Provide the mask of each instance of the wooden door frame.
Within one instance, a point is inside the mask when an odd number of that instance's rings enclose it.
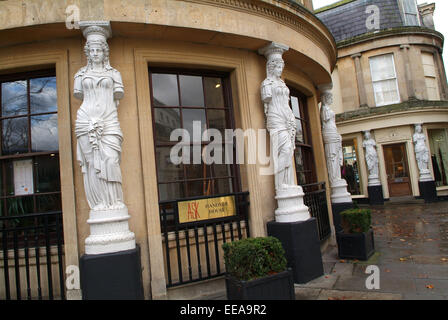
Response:
[[[390,198],[395,197],[400,197],[392,195],[391,181],[389,178],[387,162],[387,156],[385,150],[387,148],[391,148],[395,146],[404,146],[403,154],[404,156],[405,164],[407,171],[407,179],[408,179],[407,183],[409,187],[409,192],[408,196],[412,196],[413,194],[412,183],[411,179],[412,179],[410,170],[409,159],[407,152],[408,152],[407,147],[407,143],[405,142],[399,142],[395,143],[387,144],[382,145],[383,149],[383,154],[385,169],[388,188],[389,192],[389,196]]]

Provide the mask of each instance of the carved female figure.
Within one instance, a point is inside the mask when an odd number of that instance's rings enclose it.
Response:
[[[343,164],[342,139],[337,130],[335,118],[335,114],[330,107],[333,102],[332,92],[324,91],[322,98],[321,116],[322,126],[322,133],[325,145],[325,150],[327,162],[327,165],[330,183],[332,185],[341,179],[341,171],[340,169]]]
[[[284,189],[295,184],[293,168],[293,160],[295,145],[296,126],[295,117],[289,105],[290,93],[288,88],[281,77],[284,67],[284,62],[282,58],[282,54],[285,50],[280,47],[273,47],[266,55],[268,59],[267,64],[267,77],[263,82],[261,88],[261,96],[267,120],[267,128],[270,133],[273,149],[271,153],[274,159],[275,181],[276,190]]]
[[[420,180],[431,180],[430,172],[428,168],[428,164],[430,159],[429,151],[426,145],[426,138],[423,132],[421,124],[415,124],[415,132],[413,136],[414,146],[416,157],[417,162],[420,173]]]
[[[85,192],[90,208],[94,210],[115,209],[124,208],[122,188],[122,180],[120,167],[121,155],[121,146],[123,138],[117,114],[118,101],[123,97],[124,91],[120,73],[109,65],[109,47],[103,34],[93,35],[88,38],[84,49],[88,62],[87,66],[80,69],[75,76],[74,87],[74,96],[83,102],[77,113],[77,118],[75,126],[75,132],[78,139],[77,150],[77,158],[80,163],[84,179]]]
[[[378,157],[376,149],[376,144],[375,139],[371,138],[370,131],[365,131],[364,134],[364,139],[363,146],[365,149],[365,156],[367,165],[369,172],[369,185],[372,185],[374,183],[379,183],[378,178],[379,171],[378,162]]]

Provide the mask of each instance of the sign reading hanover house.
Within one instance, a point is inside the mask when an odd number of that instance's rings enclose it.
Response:
[[[178,202],[179,223],[189,223],[198,221],[214,219],[227,217],[236,215],[235,202],[234,196],[225,196],[227,197],[222,197],[203,199],[187,201]]]

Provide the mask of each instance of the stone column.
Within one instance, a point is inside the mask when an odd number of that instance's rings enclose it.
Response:
[[[354,59],[355,63],[355,69],[357,81],[358,91],[360,103],[360,107],[368,107],[367,96],[364,81],[363,73],[360,59],[362,55],[361,53],[358,53],[351,56]]]
[[[326,161],[329,180],[330,184],[333,219],[336,232],[342,232],[340,213],[345,210],[353,207],[351,195],[347,190],[347,183],[341,176],[341,169],[344,160],[343,157],[342,138],[337,129],[335,118],[335,114],[332,110],[331,107],[333,103],[333,96],[332,92],[333,84],[320,85],[318,88],[321,93],[321,112],[322,135],[324,144]]]
[[[285,63],[281,55],[290,48],[284,45],[273,42],[267,46],[260,49],[259,53],[267,58],[266,69],[267,77],[261,85],[261,99],[263,103],[266,117],[266,125],[270,134],[271,156],[274,166],[276,200],[279,206],[275,212],[275,220],[267,224],[268,235],[278,238],[285,250],[288,266],[292,268],[295,283],[306,283],[323,275],[323,266],[319,239],[317,231],[317,222],[315,218],[311,218],[308,208],[304,203],[304,194],[302,188],[295,183],[294,154],[296,131],[296,124],[295,117],[289,105],[289,89],[281,78]]]
[[[82,294],[84,299],[143,299],[139,249],[136,245],[134,233],[129,230],[128,221],[130,217],[123,198],[121,170],[120,166],[123,136],[119,122],[117,109],[124,94],[124,88],[120,72],[110,66],[107,40],[112,34],[110,23],[106,21],[81,21],[79,25],[87,41],[84,49],[88,63],[76,73],[74,81],[74,96],[83,101],[77,113],[75,132],[77,139],[77,156],[83,176],[85,193],[90,209],[89,218],[87,222],[90,226],[90,234],[85,241],[85,255],[80,258]]]
[[[379,179],[379,162],[376,142],[371,135],[370,130],[366,130],[368,131],[364,131],[364,139],[363,146],[365,149],[365,156],[369,175],[368,178],[368,186],[369,200],[371,205],[380,204],[384,204],[384,200],[382,187],[381,183]]]
[[[437,196],[436,185],[429,168],[430,155],[429,150],[426,143],[426,137],[423,131],[422,125],[423,124],[419,123],[415,125],[415,132],[413,136],[414,149],[419,171],[419,187],[421,195],[427,203],[437,201]]]
[[[412,73],[411,69],[409,53],[410,47],[409,45],[401,45],[400,48],[402,51],[403,59],[405,67],[405,72],[407,89],[408,93],[408,99],[411,100],[416,98],[415,91],[414,82]]]
[[[331,197],[332,203],[352,203],[351,195],[347,190],[347,183],[341,176],[341,168],[343,164],[342,136],[338,133],[335,120],[335,113],[332,111],[331,106],[333,102],[332,84],[318,86],[321,93],[322,104],[321,109],[322,134],[324,143],[327,167],[331,190]]]
[[[437,68],[437,72],[439,77],[440,92],[441,100],[448,100],[448,86],[446,72],[442,54],[442,49],[439,50],[434,52],[435,59]]]

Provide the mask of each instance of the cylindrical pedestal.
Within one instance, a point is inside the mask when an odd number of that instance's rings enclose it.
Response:
[[[129,230],[128,219],[130,218],[126,205],[120,208],[101,210],[91,210],[89,219],[87,221],[90,226],[90,236],[85,241],[85,251],[87,255],[110,253],[134,249],[136,246],[134,233]]]
[[[279,239],[285,251],[288,263],[288,267],[292,268],[294,277],[294,282],[300,284],[306,283],[323,275],[324,272],[317,228],[317,223],[315,218],[311,218],[305,221],[290,223],[268,222],[267,227],[268,235]]]
[[[83,255],[80,260],[80,270],[82,295],[84,300],[140,300],[144,299],[141,270],[140,253],[138,245],[135,249],[113,253],[93,255]]]
[[[305,221],[309,219],[310,215],[308,207],[304,205],[304,201],[303,199],[304,195],[303,190],[300,186],[289,186],[283,189],[277,190],[276,201],[277,199],[278,207],[275,212],[275,216],[276,222],[285,223],[301,221]]]

